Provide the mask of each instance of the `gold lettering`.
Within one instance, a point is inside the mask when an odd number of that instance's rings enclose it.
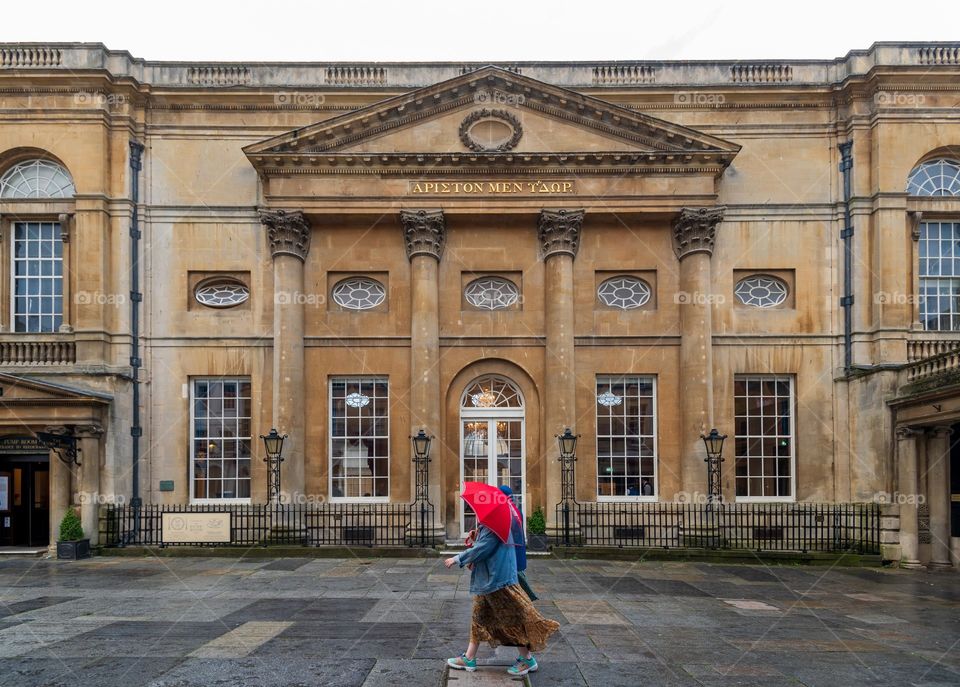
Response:
[[[490,181],[456,182],[445,181],[433,182],[410,181],[409,192],[413,194],[520,194],[524,193],[537,194],[570,194],[575,193],[574,181],[564,181],[526,180],[524,181]]]
[[[423,191],[419,182],[414,182],[413,188],[412,191],[414,193],[423,193]]]

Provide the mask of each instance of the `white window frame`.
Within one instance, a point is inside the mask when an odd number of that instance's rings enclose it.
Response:
[[[529,502],[527,496],[528,483],[526,471],[527,465],[526,438],[526,409],[525,398],[519,386],[509,378],[499,374],[481,375],[472,380],[465,386],[460,399],[459,427],[458,432],[460,446],[458,450],[460,488],[465,480],[464,452],[465,446],[465,422],[488,422],[488,485],[496,473],[496,441],[489,438],[497,436],[496,424],[498,420],[507,422],[520,420],[521,448],[521,478],[522,488],[520,496],[520,505],[525,518],[531,514],[528,510]],[[486,379],[496,379],[512,388],[516,393],[520,401],[520,406],[503,406],[481,407],[467,406],[467,393],[476,383]],[[462,536],[466,536],[464,503],[462,499],[457,499],[458,521]],[[522,524],[526,532],[526,523]]]
[[[736,442],[737,436],[734,430],[733,463],[733,498],[735,502],[756,503],[789,503],[796,502],[797,481],[796,450],[796,400],[797,396],[796,387],[796,375],[791,373],[744,373],[734,375],[734,382],[741,380],[747,381],[754,380],[764,381],[765,380],[787,378],[790,387],[790,496],[738,496],[736,492]],[[736,411],[734,406],[734,420],[736,417]],[[734,404],[736,395],[734,386]]]
[[[615,502],[624,503],[647,502],[658,502],[660,493],[659,488],[659,430],[658,377],[654,374],[643,373],[601,374],[594,375],[593,386],[593,396],[595,429],[594,456],[594,468],[596,475],[594,485],[597,502]],[[617,377],[624,378],[635,377],[639,379],[647,378],[651,380],[653,385],[652,401],[653,411],[653,494],[648,496],[643,495],[631,496],[627,495],[619,496],[612,496],[600,495],[599,490],[600,471],[599,464],[599,440],[597,406],[596,390],[598,378],[602,377],[609,378]]]
[[[63,241],[63,227],[60,221],[26,219],[11,221],[10,226],[9,256],[8,267],[10,273],[9,290],[9,331],[12,333],[30,335],[41,335],[58,333],[66,320],[65,308],[67,295],[66,291],[67,277],[66,273],[67,265],[64,252]],[[60,277],[60,295],[59,310],[60,324],[49,331],[44,330],[32,331],[28,329],[21,331],[16,331],[16,285],[17,281],[16,266],[18,262],[28,263],[31,258],[20,259],[16,258],[17,225],[46,224],[53,225],[59,229],[59,238],[54,238],[54,243],[60,241],[61,251],[59,259],[61,272]],[[35,278],[44,278],[42,274]],[[56,313],[52,316],[56,319]]]
[[[392,386],[389,375],[377,374],[359,374],[357,375],[335,375],[328,377],[327,384],[328,419],[327,468],[328,477],[327,484],[328,501],[332,503],[359,503],[363,504],[382,503],[390,503],[390,496],[392,484],[393,456],[393,449],[391,437],[392,397]],[[387,446],[387,496],[353,497],[346,496],[338,497],[333,497],[333,474],[332,470],[333,452],[333,404],[332,387],[334,382],[338,380],[350,380],[353,379],[383,381],[387,382],[387,426],[386,430]]]
[[[247,375],[230,376],[216,375],[189,376],[188,382],[189,390],[189,457],[189,503],[199,505],[211,505],[248,504],[252,502],[254,482],[253,476],[254,442],[255,432],[253,428],[253,405],[254,391],[251,377]],[[217,498],[194,498],[195,462],[195,444],[197,440],[193,433],[195,429],[195,381],[223,381],[225,380],[248,381],[251,385],[251,429],[250,446],[251,476],[250,480],[251,492],[251,497]]]

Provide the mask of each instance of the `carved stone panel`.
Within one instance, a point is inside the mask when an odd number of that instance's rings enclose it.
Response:
[[[304,261],[309,251],[311,235],[309,223],[302,211],[270,210],[260,210],[260,221],[267,229],[267,235],[272,255],[275,259],[279,255],[292,255]]]
[[[567,209],[550,210],[545,209],[540,212],[538,224],[538,236],[541,249],[544,259],[556,254],[566,254],[576,257],[579,247],[579,240],[584,213],[582,209],[575,210]]]
[[[442,210],[422,210],[400,210],[400,216],[408,259],[412,259],[415,255],[430,255],[440,260],[445,243],[445,219]]]
[[[679,260],[695,252],[704,252],[712,256],[717,226],[723,218],[726,208],[721,206],[714,208],[683,208],[673,225],[673,238],[675,252]]]

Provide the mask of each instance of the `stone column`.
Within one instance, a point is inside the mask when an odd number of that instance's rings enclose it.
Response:
[[[915,496],[917,492],[917,438],[922,432],[911,427],[900,427],[896,429],[897,443],[898,493],[902,496],[915,498],[901,498],[899,507],[900,525],[901,567],[914,569],[923,567],[919,560],[919,551],[918,532],[919,528],[917,503]]]
[[[101,467],[100,456],[100,438],[103,433],[103,428],[97,425],[75,426],[74,431],[78,443],[80,467],[74,466],[75,481],[74,488],[73,503],[79,505],[82,524],[85,535],[90,539],[91,546],[98,544],[99,530],[100,476]]]
[[[690,495],[696,492],[706,493],[707,482],[704,446],[700,436],[709,432],[713,425],[712,333],[712,310],[713,304],[711,264],[717,225],[722,221],[725,207],[710,208],[683,208],[673,224],[673,244],[679,263],[679,290],[676,301],[679,305],[681,341],[680,354],[679,387],[681,408],[680,429],[682,489]]]
[[[422,428],[429,435],[441,438],[440,415],[441,398],[439,368],[439,263],[444,249],[446,232],[445,220],[442,210],[421,210],[400,210],[400,218],[406,251],[410,264],[411,302],[410,413],[410,436],[414,436]],[[429,500],[437,510],[435,525],[442,527],[445,522],[445,501],[442,496],[441,451],[436,442],[432,448],[428,472],[429,486]],[[415,472],[411,459],[411,496],[415,496]],[[412,460],[412,444],[408,443],[408,449]]]
[[[310,224],[301,211],[270,210],[260,212],[260,219],[266,228],[274,270],[273,425],[279,433],[289,435],[285,442],[281,478],[281,497],[285,503],[305,491],[305,413],[304,408],[305,388],[304,349],[304,263],[309,251],[311,236]]]
[[[950,447],[949,439],[951,432],[950,426],[939,426],[932,429],[927,441],[927,462],[928,466],[926,495],[929,505],[931,544],[931,559],[929,565],[931,569],[952,569],[950,554],[951,538],[950,515],[950,477],[949,473]]]
[[[573,263],[578,251],[584,211],[565,209],[550,210],[545,208],[539,215],[538,234],[540,249],[544,261],[545,323],[544,422],[546,497],[545,510],[550,533],[556,535],[556,507],[562,497],[559,449],[555,436],[563,433],[567,426],[575,433],[576,427],[574,333]]]
[[[59,534],[60,524],[67,510],[72,504],[72,475],[79,468],[73,463],[68,464],[61,459],[56,451],[50,450],[49,455],[49,552],[54,556],[56,552],[56,544]],[[70,430],[63,426],[46,427],[44,431],[53,434],[69,434]]]

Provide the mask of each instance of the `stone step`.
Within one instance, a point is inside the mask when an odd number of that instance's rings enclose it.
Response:
[[[45,547],[26,547],[4,546],[0,548],[0,556],[40,557],[46,554],[49,548]]]

